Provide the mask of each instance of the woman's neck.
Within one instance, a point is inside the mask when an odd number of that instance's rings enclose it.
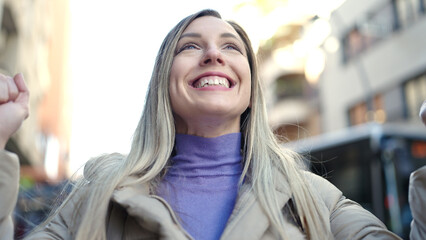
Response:
[[[191,119],[190,123],[185,122],[181,117],[175,116],[176,133],[180,134],[191,135],[200,137],[209,138],[213,138],[232,133],[236,133],[240,132],[240,118],[231,120],[215,117],[205,117],[201,119]]]
[[[199,177],[218,176],[237,175],[241,174],[241,161],[242,157],[241,152],[241,133],[232,133],[213,138],[206,138],[183,134],[177,134],[175,149],[176,155],[171,158],[171,165],[167,175],[171,176],[190,177]]]

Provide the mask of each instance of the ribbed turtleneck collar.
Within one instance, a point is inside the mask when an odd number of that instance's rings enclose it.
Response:
[[[186,178],[201,177],[236,176],[241,174],[241,133],[233,133],[211,138],[207,138],[190,135],[180,134],[176,134],[176,143],[175,147],[176,155],[171,158],[171,167],[168,172],[169,177],[184,177]]]
[[[158,189],[157,194],[168,202],[176,213],[180,216],[181,222],[187,231],[196,239],[219,239],[233,210],[238,193],[239,181],[242,172],[241,159],[241,133],[232,133],[213,138],[206,138],[189,135],[177,134],[175,149],[176,155],[172,157],[170,166],[165,177],[160,184]]]

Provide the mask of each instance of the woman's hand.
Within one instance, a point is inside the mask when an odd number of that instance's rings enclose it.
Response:
[[[24,120],[28,117],[29,113],[29,109],[28,105],[29,99],[29,92],[26,85],[22,74],[17,74],[13,77],[7,76],[0,74],[0,150],[4,148],[8,140],[19,128]]]

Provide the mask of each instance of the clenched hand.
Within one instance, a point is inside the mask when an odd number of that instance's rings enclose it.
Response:
[[[0,74],[0,150],[4,148],[8,140],[19,128],[24,120],[28,117],[29,113],[29,109],[28,105],[29,99],[29,93],[28,89],[26,85],[22,74],[17,74],[13,77],[7,76]]]

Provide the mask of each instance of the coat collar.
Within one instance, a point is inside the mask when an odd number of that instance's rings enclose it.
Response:
[[[149,185],[145,183],[140,183],[136,177],[130,176],[115,190],[112,196],[112,201],[120,205],[125,208],[129,215],[135,218],[139,225],[143,226],[154,227],[165,236],[171,236],[171,239],[191,239],[190,235],[183,229],[169,204],[163,199],[157,196],[150,194]],[[252,190],[249,186],[243,185],[240,191],[237,201],[221,239],[260,239],[263,235],[270,225],[269,220]],[[281,174],[277,174],[275,180],[275,193],[277,197],[279,205],[283,208],[288,202],[291,196],[287,181]]]

